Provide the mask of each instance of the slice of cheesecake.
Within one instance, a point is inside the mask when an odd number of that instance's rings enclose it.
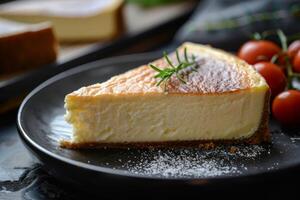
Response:
[[[186,43],[178,48],[178,53],[170,54],[170,62],[164,58],[155,61],[150,65],[145,65],[114,77],[105,82],[81,88],[65,97],[66,119],[73,127],[73,137],[71,141],[62,141],[61,145],[68,148],[109,147],[189,146],[193,146],[211,142],[242,143],[258,144],[269,140],[268,122],[269,106],[269,88],[264,79],[249,65],[229,53],[206,46],[190,43]],[[182,69],[163,80],[164,73],[179,65],[182,60],[186,60],[190,63],[194,61],[191,65],[185,68],[181,65]]]

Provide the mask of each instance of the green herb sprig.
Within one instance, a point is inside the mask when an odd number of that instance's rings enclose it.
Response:
[[[191,56],[190,60],[187,52],[187,48],[184,48],[184,59],[181,59],[179,55],[178,50],[176,50],[176,56],[178,64],[176,65],[171,61],[166,52],[163,53],[165,59],[169,66],[163,69],[161,69],[154,65],[153,64],[149,64],[150,67],[154,70],[158,72],[158,73],[153,77],[161,79],[160,80],[156,85],[158,86],[164,83],[164,89],[165,93],[166,91],[167,84],[173,75],[175,74],[178,80],[183,83],[186,84],[186,80],[184,80],[184,78],[179,72],[184,69],[188,67],[191,67],[192,71],[196,71],[197,65],[196,59],[194,55]]]

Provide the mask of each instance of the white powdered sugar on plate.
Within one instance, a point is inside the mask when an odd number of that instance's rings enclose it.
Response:
[[[225,175],[237,175],[248,169],[243,164],[239,164],[239,160],[255,161],[261,154],[269,154],[269,151],[267,147],[258,145],[254,145],[248,146],[240,145],[235,147],[227,146],[221,146],[210,150],[188,149],[181,149],[153,150],[142,151],[134,160],[136,161],[130,161],[123,165],[123,167],[128,169],[132,173],[140,175],[163,177],[179,177],[186,178],[191,177],[195,178],[214,177]]]

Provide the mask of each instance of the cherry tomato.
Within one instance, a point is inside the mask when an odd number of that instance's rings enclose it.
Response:
[[[277,54],[281,51],[280,47],[274,43],[270,41],[264,40],[253,40],[246,42],[240,49],[237,56],[244,60],[248,63],[250,64],[254,64],[261,61],[270,61],[273,56]]]
[[[289,90],[281,93],[277,96],[276,97],[273,102],[272,107],[273,116],[280,122],[285,125],[300,125],[300,91],[294,90]]]
[[[268,62],[261,62],[255,64],[254,67],[265,79],[269,86],[270,86],[271,90],[272,97],[274,97],[285,89],[286,83],[287,83],[286,78],[284,74],[280,68],[276,65],[272,63]]]
[[[300,73],[300,51],[298,51],[295,56],[293,60],[293,69],[295,72]]]
[[[292,59],[296,56],[297,53],[300,49],[300,40],[296,40],[294,41],[290,44],[288,48],[288,52],[287,52],[289,57]]]

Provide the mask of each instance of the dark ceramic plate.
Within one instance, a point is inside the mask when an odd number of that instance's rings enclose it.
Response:
[[[58,140],[70,137],[71,127],[63,120],[64,111],[64,95],[83,86],[107,80],[112,76],[146,63],[160,56],[160,52],[156,53],[132,55],[97,61],[92,63],[81,66],[54,77],[41,85],[29,94],[22,104],[18,114],[18,126],[20,135],[25,144],[30,150],[44,165],[46,169],[61,180],[78,185],[91,185],[85,189],[96,187],[138,187],[146,186],[151,188],[164,186],[169,187],[183,186],[192,187],[243,180],[265,176],[300,166],[300,136],[297,136],[297,130],[284,131],[275,123],[271,121],[272,141],[271,145],[237,146],[220,146],[213,150],[202,150],[190,148],[170,149],[151,149],[147,150],[129,149],[70,150],[60,148]]]

